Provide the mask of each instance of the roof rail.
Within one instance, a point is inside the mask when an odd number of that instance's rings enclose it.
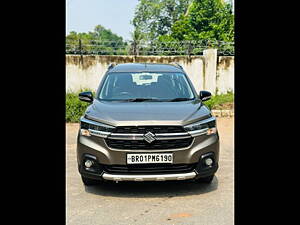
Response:
[[[109,70],[116,66],[116,64],[115,63],[111,63],[108,67],[108,71]]]
[[[178,67],[183,70],[183,68],[180,64],[176,62],[172,62],[171,64],[177,67]]]

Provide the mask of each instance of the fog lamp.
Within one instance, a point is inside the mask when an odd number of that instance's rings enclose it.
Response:
[[[215,128],[209,128],[207,131],[207,135],[209,135],[217,133],[217,128],[213,127]]]
[[[205,159],[205,163],[207,166],[211,166],[213,164],[213,160],[211,158],[207,158]]]
[[[86,129],[81,129],[81,135],[86,136],[91,136],[90,133],[90,131]]]
[[[85,167],[89,168],[93,165],[93,161],[89,160],[86,160],[85,163]]]

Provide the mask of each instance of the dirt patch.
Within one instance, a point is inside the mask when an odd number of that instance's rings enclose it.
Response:
[[[221,56],[220,58],[219,56],[218,65],[219,66],[220,66],[224,68],[225,70],[230,67],[231,63],[232,60],[233,62],[234,58],[230,56]]]
[[[233,110],[234,108],[234,103],[232,102],[226,102],[228,103],[224,103],[213,106],[213,108],[211,109],[218,110]]]
[[[173,214],[169,216],[169,219],[184,218],[193,216],[191,214],[187,213],[176,213],[178,214]]]

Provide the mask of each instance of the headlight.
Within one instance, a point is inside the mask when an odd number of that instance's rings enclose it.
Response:
[[[211,117],[209,118],[204,120],[191,124],[184,126],[184,128],[190,135],[195,136],[205,134],[209,135],[217,133],[216,123],[216,119],[215,117]]]
[[[82,117],[80,121],[80,127],[81,135],[85,136],[89,136],[93,135],[101,137],[107,137],[107,135],[111,133],[115,128],[115,127],[105,124],[87,119],[83,117]]]

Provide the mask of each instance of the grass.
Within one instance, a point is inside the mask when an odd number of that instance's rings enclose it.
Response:
[[[233,109],[234,105],[234,94],[231,92],[226,93],[228,94],[224,94],[212,96],[212,98],[204,103],[207,106],[211,109]]]
[[[79,122],[80,117],[83,115],[86,109],[90,104],[86,102],[80,101],[78,97],[78,94],[83,91],[89,91],[87,90],[82,90],[77,93],[67,93],[66,96],[66,122],[76,123]],[[92,94],[95,95],[95,93]]]

